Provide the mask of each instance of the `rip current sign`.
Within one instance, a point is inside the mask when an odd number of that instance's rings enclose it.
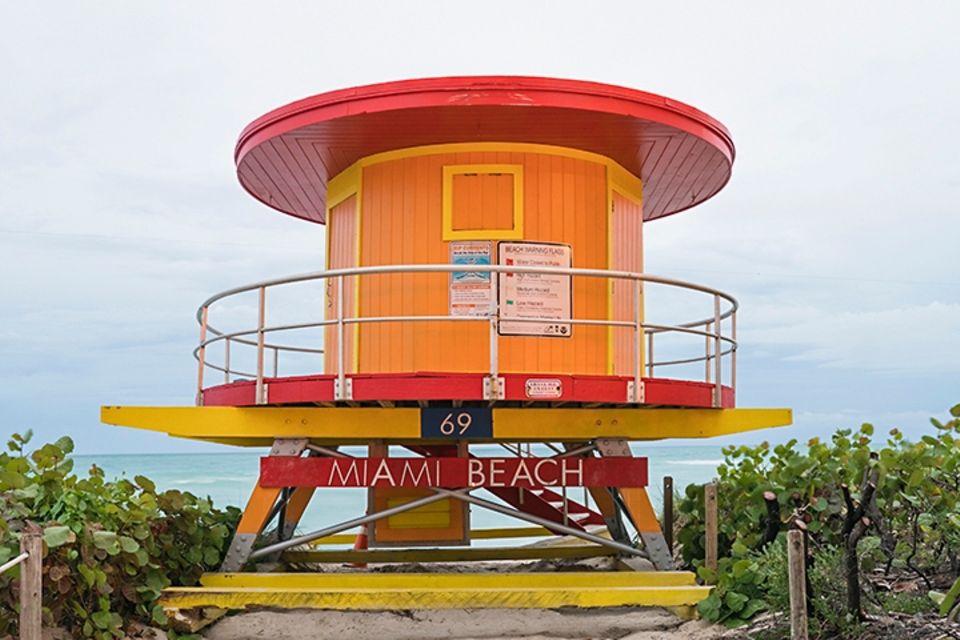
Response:
[[[451,439],[458,440],[493,438],[492,410],[488,408],[447,408],[430,407],[421,409],[421,437],[435,439]]]

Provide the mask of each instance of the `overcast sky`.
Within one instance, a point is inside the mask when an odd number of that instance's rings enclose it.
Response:
[[[953,3],[805,3],[795,12],[780,3],[487,2],[176,3],[3,3],[0,14],[0,435],[32,427],[43,441],[69,432],[83,453],[223,450],[153,434],[99,425],[100,404],[191,404],[194,395],[195,307],[211,293],[253,280],[321,269],[325,228],[276,213],[250,198],[236,181],[231,151],[243,126],[269,109],[308,95],[368,82],[450,74],[530,74],[596,80],[652,91],[692,104],[728,126],[738,149],[732,180],[716,198],[691,211],[650,224],[645,231],[647,272],[716,285],[740,298],[739,405],[794,407],[796,426],[734,440],[802,438],[866,421],[918,434],[929,428],[926,420],[960,401],[960,93],[960,9]]]

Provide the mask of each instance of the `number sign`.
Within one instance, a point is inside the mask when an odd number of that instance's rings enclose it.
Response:
[[[421,409],[421,438],[467,439],[475,439],[492,438],[493,434],[492,425],[492,413],[490,408],[443,408],[432,407]]]

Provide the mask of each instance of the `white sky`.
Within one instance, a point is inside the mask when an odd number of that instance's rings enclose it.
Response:
[[[275,213],[247,196],[235,179],[231,150],[242,126],[271,108],[311,94],[369,82],[449,74],[531,74],[597,80],[652,91],[692,104],[721,120],[731,130],[738,152],[733,179],[722,193],[698,209],[651,224],[646,230],[648,272],[718,286],[741,300],[739,405],[794,407],[796,427],[736,439],[803,437],[866,421],[916,434],[960,398],[960,155],[960,46],[958,5],[947,3],[807,3],[792,12],[782,3],[661,3],[488,2],[186,3],[5,3],[0,6],[0,435],[33,427],[40,441],[71,433],[84,453],[221,449],[98,424],[100,404],[190,404],[196,372],[190,353],[198,336],[192,313],[210,293],[255,280],[322,268],[323,228]]]

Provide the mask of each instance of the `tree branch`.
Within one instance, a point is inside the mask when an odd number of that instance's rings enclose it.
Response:
[[[765,519],[765,530],[758,549],[762,550],[776,539],[781,527],[781,521],[780,506],[775,493],[768,491],[763,494],[767,511]]]

